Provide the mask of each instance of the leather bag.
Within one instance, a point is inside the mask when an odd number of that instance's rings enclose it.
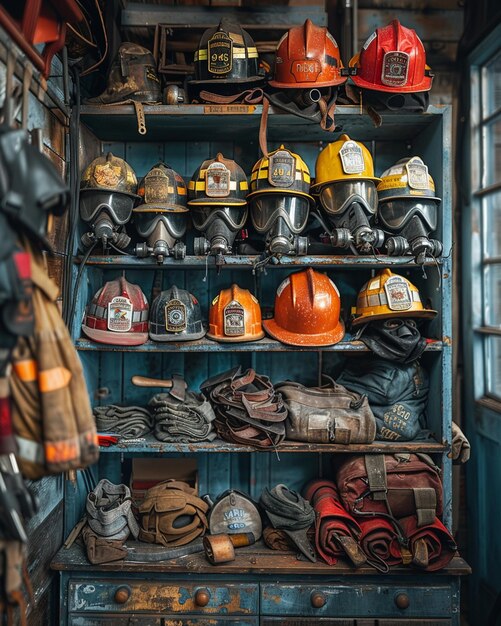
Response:
[[[281,394],[289,410],[286,422],[287,439],[316,443],[339,443],[343,444],[358,443],[372,443],[375,437],[376,429],[376,422],[366,396],[353,391],[349,391],[343,386],[338,384],[331,378],[328,386],[308,388],[299,383],[289,381],[277,384],[276,388]]]
[[[206,515],[209,507],[203,500],[196,495],[195,489],[183,482],[170,479],[157,484],[146,492],[144,500],[139,508],[141,519],[141,528],[139,532],[139,539],[146,542],[162,544],[167,547],[184,545],[189,543],[206,532],[208,523]]]
[[[350,456],[337,467],[336,480],[341,498],[346,508],[355,516],[387,515],[393,520],[417,514],[417,526],[432,524],[437,516],[442,515],[443,503],[443,492],[439,469],[427,455],[402,453],[393,455],[383,455],[379,454]]]

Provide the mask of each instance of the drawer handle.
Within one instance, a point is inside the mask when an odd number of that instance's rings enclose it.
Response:
[[[410,605],[410,601],[409,596],[405,593],[399,593],[395,598],[395,602],[396,606],[400,609],[407,609]]]
[[[207,589],[200,589],[196,591],[194,599],[195,603],[196,606],[203,607],[207,606],[210,600],[210,595]]]
[[[313,592],[311,595],[311,606],[318,609],[323,607],[326,603],[326,598],[324,594],[320,592]]]
[[[115,591],[114,598],[115,602],[119,604],[124,604],[129,600],[131,595],[131,591],[129,587],[125,586],[121,586]]]

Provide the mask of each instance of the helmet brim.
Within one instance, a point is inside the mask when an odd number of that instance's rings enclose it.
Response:
[[[198,206],[211,205],[213,204],[217,206],[243,206],[247,204],[248,201],[229,197],[228,199],[222,198],[212,198],[206,197],[202,199],[196,199],[187,201],[188,206]]]
[[[186,333],[188,334],[178,333],[160,334],[149,332],[149,335],[152,340],[156,342],[182,342],[193,341],[198,340],[204,337],[206,333],[205,328],[201,332],[197,333]]]
[[[340,320],[336,327],[331,331],[327,333],[311,334],[306,335],[304,334],[291,332],[284,329],[277,324],[274,318],[263,321],[263,325],[267,333],[275,339],[285,344],[301,347],[312,347],[333,345],[341,341],[345,334],[345,330],[344,323]]]
[[[375,320],[391,319],[398,318],[409,318],[432,319],[437,315],[437,311],[430,309],[424,309],[420,311],[396,311],[392,313],[366,314],[354,319],[351,323],[352,327]]]
[[[373,181],[376,185],[380,183],[382,179],[375,177],[370,177],[366,176],[362,177],[357,177],[348,175],[344,178],[339,178],[326,181],[320,183],[316,183],[310,187],[310,193],[313,195],[317,195],[321,192],[322,188],[330,184],[342,182],[357,181],[362,181],[366,180]]]
[[[133,209],[133,213],[144,213],[161,211],[176,212],[187,212],[189,211],[187,207],[182,205],[169,204],[155,203],[145,203],[147,204],[142,204]]]
[[[367,81],[354,74],[355,75],[350,75],[352,82],[358,87],[375,91],[389,93],[415,93],[428,91],[432,88],[433,76],[424,76],[423,80],[418,85],[399,87],[392,87],[381,84],[375,84]],[[349,67],[358,69],[359,53],[358,53],[349,61]]]
[[[258,190],[251,192],[246,196],[247,200],[260,196],[271,194],[279,194],[289,196],[296,196],[305,198],[309,201],[311,205],[316,204],[312,196],[304,192],[298,191],[289,191],[285,189],[273,188],[268,188],[266,189]]]
[[[82,330],[85,334],[87,336],[94,341],[111,345],[131,346],[144,344],[148,339],[148,332],[141,333],[127,332],[119,333],[91,328],[85,325],[82,325]]]
[[[206,337],[217,342],[230,343],[241,343],[261,340],[265,335],[264,331],[263,331],[257,335],[248,335],[248,334],[235,337],[217,336],[207,332]]]
[[[324,88],[342,85],[347,82],[347,77],[341,77],[335,81],[309,82],[291,83],[293,82],[281,82],[272,80],[267,83],[272,87],[280,89],[313,89]]]

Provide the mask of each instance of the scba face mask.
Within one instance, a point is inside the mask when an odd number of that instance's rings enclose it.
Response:
[[[189,198],[188,205],[191,211],[194,226],[204,236],[195,238],[194,245],[195,255],[211,254],[216,256],[216,261],[222,262],[222,255],[231,253],[237,233],[243,228],[248,214],[246,196],[248,185],[244,170],[234,161],[226,158],[219,152],[215,159],[204,161],[195,172],[188,186]]]
[[[111,245],[119,249],[124,249],[131,241],[125,231],[125,225],[130,219],[133,207],[139,198],[137,194],[137,181],[134,171],[124,160],[115,156],[110,152],[105,156],[98,157],[89,164],[82,175],[80,189],[80,215],[82,220],[90,225],[91,230],[85,233],[81,238],[82,244],[86,249],[101,241],[104,249]]]
[[[434,181],[428,173],[428,168],[419,157],[413,157],[409,159],[403,159],[383,173],[381,182],[378,188],[379,201],[378,220],[391,235],[387,238],[386,245],[387,250],[390,255],[398,255],[413,254],[417,263],[423,263],[427,256],[437,257],[441,255],[443,247],[441,242],[428,236],[436,230],[438,222],[438,210],[440,198],[436,197]]]
[[[169,166],[161,162],[153,166],[144,178],[140,181],[138,192],[144,202],[134,210],[134,221],[137,233],[147,241],[136,245],[136,255],[140,257],[155,256],[158,263],[163,263],[164,259],[170,255],[178,259],[184,258],[186,250],[185,244],[180,240],[185,235],[188,217],[187,198],[187,190],[183,178]]]
[[[333,246],[340,248],[351,248],[354,253],[371,253],[384,244],[384,233],[373,225],[377,207],[377,197],[376,186],[381,180],[374,176],[373,160],[369,150],[361,143],[352,140],[345,133],[339,140],[331,143],[319,154],[316,165],[316,181],[311,192],[318,197],[324,215],[333,229],[329,234]]]
[[[359,253],[368,253],[382,246],[384,241],[384,235],[381,230],[373,227],[371,223],[374,219],[377,208],[377,195],[375,183],[369,180],[360,180],[334,183],[326,186],[320,192],[319,199],[322,207],[330,223],[334,227],[331,237],[331,243],[336,247],[344,248],[353,245]]]
[[[205,236],[195,238],[194,246],[195,248],[195,254],[199,255],[212,254],[210,255],[229,254],[232,252],[234,242],[239,231],[244,227],[248,213],[247,205],[242,205],[238,206],[198,206],[192,208],[192,217],[194,225]]]
[[[309,193],[310,183],[310,174],[306,164],[299,155],[287,150],[282,144],[278,149],[261,159],[254,165],[251,176],[251,191],[248,198],[253,226],[258,233],[265,236],[266,251],[271,255],[296,254],[307,254],[308,238],[299,236],[306,227],[313,199]]]

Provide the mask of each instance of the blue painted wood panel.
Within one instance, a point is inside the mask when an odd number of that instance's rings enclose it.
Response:
[[[125,583],[119,577],[115,580],[90,582],[74,580],[70,581],[68,592],[68,607],[70,612],[112,612],[151,613],[155,612],[172,613],[235,615],[254,615],[258,613],[259,599],[259,587],[256,583],[226,584],[222,585],[194,583],[182,583],[178,584],[167,581],[150,582],[129,580]],[[125,585],[130,594],[129,599],[124,604],[117,603],[114,598],[116,590]],[[202,607],[197,605],[195,599],[198,591],[205,591],[209,596],[208,604]]]
[[[332,616],[343,617],[399,617],[405,619],[415,617],[449,617],[459,613],[459,593],[451,594],[449,585],[434,584],[429,586],[423,585],[409,587],[405,585],[387,585],[375,586],[358,584],[354,581],[349,584],[336,583],[327,585],[267,584],[261,584],[261,613],[265,615],[294,615],[324,617]],[[315,593],[321,593],[326,600],[322,608],[313,608],[310,596]],[[397,607],[395,600],[399,593],[405,593],[409,599],[409,607],[404,610]]]

